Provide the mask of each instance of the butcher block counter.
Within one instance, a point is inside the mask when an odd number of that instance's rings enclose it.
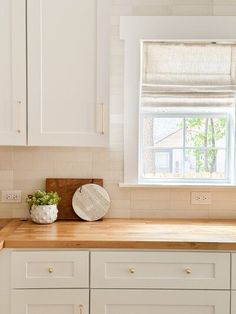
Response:
[[[141,220],[119,219],[107,219],[96,222],[68,221],[59,221],[49,225],[37,225],[30,221],[22,221],[15,219],[9,221],[5,221],[6,226],[0,230],[0,247],[11,248],[106,248],[141,249],[174,249],[207,250],[236,250],[236,221],[230,220],[219,220],[215,221],[199,220]]]
[[[16,219],[0,219],[0,250],[2,249],[4,245],[4,241],[7,236],[13,233],[16,228],[21,224],[20,220]]]

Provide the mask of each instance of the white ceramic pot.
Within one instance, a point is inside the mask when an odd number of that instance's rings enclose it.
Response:
[[[32,205],[30,213],[32,219],[35,223],[42,224],[49,224],[54,222],[55,220],[56,222],[58,212],[57,205]]]

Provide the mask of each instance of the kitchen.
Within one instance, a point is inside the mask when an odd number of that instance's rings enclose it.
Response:
[[[82,12],[69,9],[77,5],[78,1],[44,1],[0,0],[2,51],[1,73],[0,106],[0,191],[21,191],[21,201],[17,203],[0,202],[0,219],[24,219],[29,217],[28,204],[24,201],[27,195],[39,190],[45,190],[45,178],[103,178],[103,184],[111,199],[111,206],[106,217],[110,219],[155,219],[168,221],[172,219],[189,219],[189,224],[202,220],[209,221],[209,225],[203,226],[204,232],[209,228],[212,240],[216,232],[217,243],[224,242],[223,252],[216,252],[217,245],[199,247],[213,254],[223,254],[224,264],[218,266],[228,270],[232,265],[229,260],[234,257],[230,253],[234,248],[234,220],[236,216],[236,197],[234,185],[222,183],[217,186],[213,184],[173,183],[155,185],[143,183],[139,184],[125,176],[124,168],[135,160],[130,155],[124,156],[125,145],[124,140],[124,127],[128,125],[124,105],[125,97],[125,52],[125,34],[121,40],[120,17],[159,17],[163,16],[178,17],[183,16],[182,23],[187,16],[201,17],[224,16],[226,23],[236,14],[236,2],[231,0],[138,0],[82,1]],[[0,314],[22,313],[16,309],[10,311],[10,291],[14,286],[7,270],[9,262],[9,254],[6,248],[1,251],[2,256],[1,267],[3,271],[0,287],[1,295]],[[204,290],[229,290],[229,272],[219,285],[211,286]],[[55,308],[56,313],[88,313],[88,308],[84,309],[68,306],[68,310]],[[207,193],[207,200],[201,204],[194,204],[195,193]],[[228,220],[229,229],[223,225],[210,228],[210,223],[217,219]],[[219,314],[229,312],[229,304],[227,310],[204,308],[201,313],[215,313]],[[153,247],[136,246],[137,250],[158,250],[166,248],[157,245]],[[68,36],[68,31],[75,30],[83,45],[83,50],[74,36]],[[69,294],[73,286],[54,285],[55,289],[60,287]],[[119,309],[111,309],[109,313],[127,313]],[[140,294],[143,288],[147,293],[150,286],[140,285]],[[165,287],[168,291],[177,287],[170,284]],[[130,309],[137,314],[144,309],[141,305],[138,310]],[[37,309],[32,306],[30,313],[36,314]],[[37,311],[46,312],[46,307],[40,307]],[[179,285],[176,294],[183,288],[187,287]],[[133,144],[133,138],[128,140],[128,146]],[[135,298],[134,305],[140,298],[137,293]],[[26,286],[23,283],[19,290],[23,291]],[[189,306],[186,311],[196,313]],[[64,64],[60,63],[63,58],[68,61]],[[87,248],[91,255],[92,245]],[[26,25],[27,14],[27,39],[25,30]],[[12,105],[6,105],[10,98]],[[128,119],[135,120],[132,114]],[[158,311],[154,308],[147,312]],[[77,106],[86,102],[86,106]],[[56,222],[50,226],[56,228]],[[166,249],[178,249],[173,246]],[[224,241],[231,243],[228,247]],[[91,312],[100,314],[99,310]],[[177,248],[185,250],[184,246]],[[229,233],[224,234],[226,228]],[[166,313],[171,313],[169,308]],[[135,246],[130,244],[133,250]]]

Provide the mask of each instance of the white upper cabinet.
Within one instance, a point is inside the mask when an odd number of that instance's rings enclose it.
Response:
[[[25,11],[25,0],[0,0],[0,73],[0,145],[26,145],[26,34]]]
[[[27,12],[28,20],[27,26],[28,32],[28,135],[29,145],[36,146],[106,146],[108,142],[108,132],[109,72],[108,68],[109,52],[109,10],[110,0],[28,0]]]

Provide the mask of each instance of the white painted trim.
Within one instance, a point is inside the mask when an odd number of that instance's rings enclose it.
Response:
[[[140,16],[134,17],[121,17],[120,32],[120,37],[126,41],[137,40],[172,40],[205,40],[209,41],[220,40],[230,40],[234,41],[236,38],[236,31],[235,26],[236,20],[236,16],[157,16],[154,17]]]
[[[124,178],[125,182],[133,183],[137,183],[138,177],[138,165],[139,147],[138,143],[139,125],[139,92],[140,84],[139,80],[140,74],[140,46],[138,41],[130,41],[126,42],[125,57],[125,67],[124,90],[124,102],[125,106],[124,111]]]
[[[125,57],[124,90],[124,185],[139,186],[138,181],[138,168],[139,146],[138,140],[139,128],[139,117],[140,65],[140,42],[143,40],[162,40],[169,41],[173,40],[178,41],[236,41],[236,17],[230,16],[182,16],[148,17],[141,16],[131,17],[121,17],[120,24],[120,35],[121,39],[125,40]]]
[[[216,184],[218,185],[210,184],[196,184],[182,183],[178,184],[168,183],[159,184],[153,183],[140,183],[134,184],[130,183],[119,183],[119,187],[122,188],[164,188],[164,189],[168,188],[181,189],[181,188],[186,189],[186,188],[193,189],[191,188],[198,189],[218,189],[216,188],[225,189],[231,189],[235,190],[236,189],[236,185],[226,184]]]

